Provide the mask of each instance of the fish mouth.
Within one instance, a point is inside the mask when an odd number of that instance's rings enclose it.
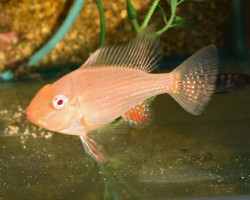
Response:
[[[30,111],[29,106],[26,110],[26,119],[32,123],[41,127],[46,128],[46,122],[45,124],[44,120],[38,119],[40,118],[37,119],[34,113]]]
[[[44,119],[36,117],[38,116],[32,112],[31,113],[27,107],[26,113],[26,117],[31,123],[43,128],[47,130],[53,131],[60,132],[60,126],[59,128],[58,124],[51,124],[49,120]]]
[[[46,126],[46,124],[43,120],[39,119],[35,120],[35,117],[30,113],[26,111],[26,120],[27,118],[29,122],[30,120],[30,122],[39,126],[44,127]]]
[[[30,122],[35,123],[34,116],[33,117],[30,111],[29,113],[29,108],[27,108],[26,113],[26,120],[27,118]]]

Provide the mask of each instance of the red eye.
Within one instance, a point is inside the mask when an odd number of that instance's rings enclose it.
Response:
[[[66,104],[67,102],[67,97],[61,94],[58,95],[56,95],[53,99],[53,103],[52,101],[54,108],[59,109],[63,108]]]
[[[57,105],[59,106],[63,104],[63,100],[61,99],[57,101]]]

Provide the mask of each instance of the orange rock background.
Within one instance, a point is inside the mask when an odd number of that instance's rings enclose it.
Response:
[[[74,0],[60,0],[56,1],[46,0],[41,1],[39,0],[9,0],[0,1],[0,33],[14,32],[13,36],[0,44],[0,72],[8,65],[19,60],[29,57],[44,44],[58,29],[70,10]],[[191,21],[195,22],[196,26],[194,30],[186,27],[168,30],[161,38],[166,55],[182,55],[192,53],[204,46],[211,43],[215,44],[220,48],[226,46],[230,30],[231,0],[206,0],[202,2],[188,1],[183,3],[177,10],[177,15]],[[39,62],[36,66],[54,65],[80,63],[84,62],[91,52],[98,48],[100,31],[99,12],[96,4],[94,0],[86,0],[82,9],[71,29],[65,36],[62,41],[58,43],[52,51]],[[106,38],[105,43],[108,44],[127,41],[136,36],[127,16],[126,5],[126,0],[113,1],[109,0],[102,0],[105,13],[106,23]],[[141,24],[153,1],[151,0],[133,0],[131,1],[137,12],[139,25]],[[150,22],[156,24],[159,30],[164,24],[161,17],[158,13],[154,13]],[[169,14],[169,7],[166,1],[161,1],[160,4]]]

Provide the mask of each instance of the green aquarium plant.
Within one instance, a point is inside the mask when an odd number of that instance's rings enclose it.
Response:
[[[102,0],[96,0],[96,3],[98,7],[100,14],[100,24],[101,28],[100,41],[100,46],[103,46],[104,45],[105,37],[105,20],[103,7],[101,1]]]
[[[183,26],[187,26],[191,28],[192,28],[196,27],[194,23],[186,20],[181,17],[176,15],[176,11],[177,7],[181,5],[182,3],[186,1],[191,1],[189,0],[166,0],[170,8],[171,13],[168,19],[163,8],[159,5],[160,0],[154,0],[150,8],[141,25],[139,25],[137,18],[137,13],[130,0],[126,0],[127,6],[127,10],[128,18],[129,18],[136,33],[139,33],[141,29],[145,28],[148,24],[154,12],[157,11],[162,17],[165,24],[165,25],[162,29],[158,30],[155,34],[156,37],[159,37],[170,28],[177,28]],[[100,46],[104,45],[105,35],[105,18],[102,4],[100,0],[96,0],[97,5],[100,13],[100,24],[101,28],[100,41]],[[194,0],[192,1],[196,1],[200,2],[205,0]]]
[[[136,12],[131,3],[130,0],[127,0],[127,4],[128,16],[132,23],[133,27],[137,34],[142,28],[143,28],[147,26],[154,12],[157,11],[162,17],[165,24],[165,26],[161,29],[156,32],[156,37],[159,37],[170,28],[176,28],[182,26],[188,26],[192,28],[194,27],[194,23],[189,21],[184,20],[184,19],[179,16],[176,16],[176,8],[186,0],[179,0],[181,1],[175,0],[166,0],[168,4],[170,7],[171,12],[168,20],[167,18],[163,8],[159,5],[160,0],[154,0],[147,14],[144,19],[143,23],[139,27],[137,20],[137,16]]]

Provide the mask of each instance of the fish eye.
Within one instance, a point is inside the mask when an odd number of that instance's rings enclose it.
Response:
[[[68,99],[67,98],[67,97],[62,94],[60,94],[56,95],[53,99],[53,104],[54,108],[59,109],[63,108],[66,104]]]

